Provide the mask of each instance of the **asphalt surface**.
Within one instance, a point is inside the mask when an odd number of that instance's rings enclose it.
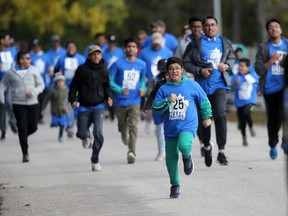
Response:
[[[0,215],[7,216],[92,216],[113,215],[138,216],[163,215],[232,216],[287,216],[287,180],[286,176],[287,168],[287,158],[279,147],[279,157],[273,161],[269,158],[267,140],[267,132],[265,126],[255,125],[257,136],[253,137],[248,136],[249,147],[243,147],[240,133],[237,129],[236,123],[228,122],[228,142],[226,148],[226,154],[229,158],[229,166],[224,167],[215,162],[210,168],[205,167],[204,160],[200,155],[199,140],[195,139],[193,147],[193,159],[195,166],[194,173],[190,176],[184,175],[182,160],[179,160],[179,168],[181,183],[181,199],[169,199],[170,188],[168,175],[164,161],[158,162],[154,161],[157,151],[157,146],[153,131],[148,134],[144,131],[145,125],[143,121],[139,123],[137,146],[137,156],[135,164],[128,164],[126,159],[127,147],[121,143],[120,135],[117,130],[117,122],[105,121],[104,126],[105,142],[101,152],[100,159],[103,170],[99,172],[92,172],[90,162],[91,149],[83,149],[80,140],[75,137],[71,139],[66,138],[66,142],[60,144],[57,139],[58,129],[49,127],[49,119],[46,119],[46,123],[39,126],[38,131],[29,138],[30,148],[30,162],[23,164],[18,138],[9,130],[5,141],[0,141]],[[214,128],[212,142],[216,142]],[[216,146],[213,154],[215,159],[217,155]]]

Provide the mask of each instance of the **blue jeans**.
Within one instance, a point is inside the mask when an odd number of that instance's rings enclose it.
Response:
[[[98,163],[99,161],[99,154],[103,144],[104,143],[103,130],[104,109],[92,109],[92,108],[85,112],[79,112],[77,118],[77,132],[76,136],[82,140],[84,140],[88,138],[90,138],[91,134],[90,133],[89,128],[93,123],[93,133],[94,139],[92,147],[93,152],[92,150],[91,162],[94,163]]]

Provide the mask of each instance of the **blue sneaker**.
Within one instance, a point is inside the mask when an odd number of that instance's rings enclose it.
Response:
[[[190,175],[193,171],[194,169],[194,165],[191,158],[191,154],[189,157],[190,158],[184,159],[183,157],[182,161],[183,159],[184,171],[184,172],[186,175]]]
[[[278,154],[277,150],[277,146],[273,147],[270,149],[270,157],[273,161],[274,160],[277,158]]]
[[[175,199],[180,197],[180,186],[178,185],[172,185],[170,189],[170,198]]]

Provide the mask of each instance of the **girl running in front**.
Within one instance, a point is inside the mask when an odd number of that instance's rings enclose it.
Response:
[[[179,149],[182,154],[182,158],[184,167],[184,171],[186,175],[190,175],[193,171],[194,167],[191,155],[192,155],[192,144],[198,128],[198,120],[196,103],[199,104],[203,120],[202,124],[206,127],[211,126],[211,119],[212,115],[211,106],[206,94],[202,89],[199,84],[182,75],[183,71],[183,66],[181,60],[176,57],[172,57],[167,60],[166,67],[169,74],[170,80],[159,89],[153,104],[153,110],[159,113],[163,113],[164,119],[164,127],[166,159],[166,164],[170,179],[171,188],[170,193],[170,198],[176,198],[180,197],[180,182],[178,172],[178,167]]]

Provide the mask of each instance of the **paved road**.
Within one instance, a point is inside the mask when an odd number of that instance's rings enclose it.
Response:
[[[9,131],[6,141],[0,143],[0,215],[6,216],[91,216],[113,215],[134,216],[163,215],[232,216],[287,216],[287,194],[286,163],[287,159],[281,151],[277,160],[271,161],[268,155],[266,128],[256,124],[257,137],[248,139],[249,147],[243,147],[240,133],[236,128],[236,124],[229,121],[228,126],[229,131],[227,149],[230,165],[225,168],[214,162],[211,168],[206,168],[200,155],[198,139],[194,142],[193,153],[193,158],[196,168],[191,176],[184,176],[181,160],[179,162],[182,187],[182,195],[180,199],[172,200],[168,198],[170,188],[168,176],[164,162],[155,162],[156,150],[156,141],[152,133],[148,136],[144,131],[144,123],[140,122],[137,149],[137,159],[135,164],[131,165],[126,163],[126,147],[121,143],[115,122],[106,121],[104,125],[105,142],[101,155],[101,163],[103,168],[102,172],[92,172],[90,165],[91,149],[83,149],[80,141],[76,138],[70,139],[63,143],[58,143],[57,138],[58,129],[50,129],[49,124],[40,125],[37,133],[30,137],[30,163],[22,164],[18,138]],[[214,156],[218,155],[215,150]],[[214,136],[212,141],[216,142]]]

